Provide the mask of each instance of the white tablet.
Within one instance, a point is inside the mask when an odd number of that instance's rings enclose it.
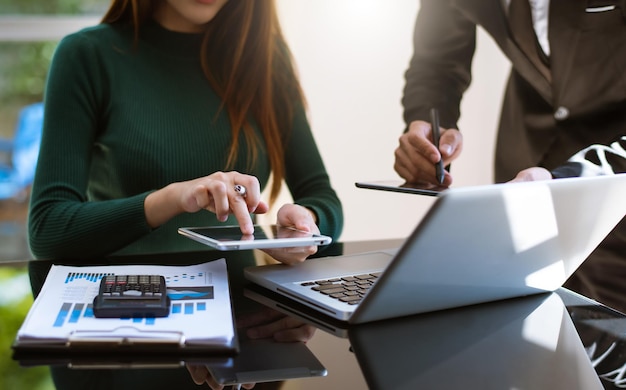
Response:
[[[192,239],[216,249],[225,251],[234,250],[294,247],[317,245],[326,245],[332,243],[332,238],[328,236],[297,230],[293,228],[276,225],[254,225],[254,234],[250,235],[243,235],[238,225],[232,226],[190,227],[182,227],[178,229],[178,233]]]

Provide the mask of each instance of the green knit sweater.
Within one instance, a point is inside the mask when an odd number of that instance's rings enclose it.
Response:
[[[177,227],[219,224],[213,213],[205,211],[179,215],[153,231],[147,224],[143,207],[144,199],[150,192],[175,182],[193,179],[226,169],[225,163],[232,137],[228,116],[219,109],[221,101],[209,84],[200,67],[200,35],[171,32],[153,23],[143,27],[138,44],[134,46],[132,29],[102,24],[65,37],[58,46],[50,69],[45,97],[44,129],[29,213],[29,236],[31,251],[36,258],[89,258],[118,254],[207,249],[201,245],[177,234]],[[304,110],[300,109],[295,115],[290,137],[285,149],[286,174],[285,181],[295,202],[316,211],[321,232],[337,239],[344,224],[341,203],[333,189],[308,124]],[[246,144],[242,136],[240,157],[233,169],[256,176],[264,189],[270,174],[269,160],[263,150],[251,171],[246,169]],[[227,223],[237,224],[232,215]]]

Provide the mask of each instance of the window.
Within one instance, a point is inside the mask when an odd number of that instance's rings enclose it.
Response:
[[[19,112],[29,104],[42,101],[48,67],[57,44],[60,38],[83,27],[98,23],[109,4],[110,0],[0,0],[0,146],[9,144],[15,134]],[[17,196],[0,200],[0,326],[3,330],[0,339],[0,350],[10,351],[10,345],[32,302],[25,260],[30,258],[26,237],[26,225],[28,209],[28,191],[22,191]],[[50,390],[54,389],[47,367],[21,368],[11,357],[11,353],[4,353],[0,358],[0,388],[16,388]],[[11,155],[0,148],[0,166],[11,162]]]
[[[58,42],[63,36],[87,26],[97,24],[110,2],[105,0],[0,0],[0,168],[0,181],[7,178],[13,165],[12,156],[14,138],[18,124],[18,116],[23,108],[33,103],[42,101],[48,67]],[[24,260],[30,257],[26,240],[26,224],[28,205],[28,188],[13,195],[4,197],[0,190],[0,261],[15,260]]]

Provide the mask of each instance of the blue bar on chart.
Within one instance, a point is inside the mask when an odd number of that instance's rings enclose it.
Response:
[[[172,303],[171,308],[171,314],[176,314],[193,315],[195,311],[207,311],[207,302],[196,302],[198,303],[190,302],[185,303]],[[195,304],[195,310],[193,309]]]
[[[53,325],[55,327],[62,327],[65,321],[69,314],[72,304],[70,303],[63,303],[59,312]]]
[[[85,280],[89,282],[93,282],[95,283],[100,281],[104,276],[111,275],[111,273],[81,273],[71,272],[66,275],[65,284],[70,283],[76,280]]]
[[[69,323],[77,323],[81,315],[84,304],[80,303],[76,304],[75,304],[70,316]]]
[[[76,324],[82,319],[89,321],[95,320],[93,312],[93,306],[92,304],[64,302],[61,307],[54,320],[53,327],[62,327],[66,324]],[[128,318],[121,318],[118,320],[126,321],[130,320],[135,323],[141,323],[145,320],[146,325],[155,325],[155,318],[145,318],[141,317],[135,318]]]

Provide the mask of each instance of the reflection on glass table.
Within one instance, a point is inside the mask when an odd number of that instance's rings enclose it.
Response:
[[[298,320],[284,321],[285,315],[268,308],[261,308],[257,311],[236,315],[239,326],[239,353],[231,357],[217,356],[195,353],[170,353],[166,352],[135,354],[121,350],[117,355],[85,353],[65,354],[54,351],[17,355],[17,359],[23,367],[46,365],[54,367],[53,374],[58,389],[81,389],[88,384],[88,388],[174,388],[178,389],[191,388],[200,384],[207,385],[211,388],[220,388],[225,385],[252,384],[258,383],[275,384],[274,388],[279,388],[282,382],[289,379],[327,376],[327,370],[305,344],[316,333],[314,328]],[[261,338],[251,339],[246,333],[251,329],[259,330]]]
[[[599,389],[625,388],[626,356],[625,352],[626,316],[562,288],[555,293],[546,293],[459,308],[352,326],[319,313],[261,287],[251,285],[246,287],[245,294],[250,299],[309,323],[337,338],[347,340],[369,387],[375,389],[385,388],[402,389],[428,388],[445,389],[471,388],[490,389],[516,388],[521,389]],[[334,367],[328,366],[331,376]]]

